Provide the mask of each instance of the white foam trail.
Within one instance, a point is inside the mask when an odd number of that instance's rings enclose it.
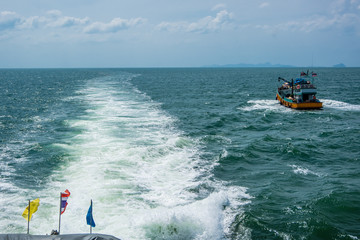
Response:
[[[293,168],[293,171],[295,174],[306,175],[310,174],[313,175],[320,177],[322,175],[319,173],[317,173],[310,170],[304,167],[299,166],[295,165],[288,165]]]
[[[360,105],[351,104],[344,102],[333,100],[326,99],[322,100],[323,104],[323,108],[329,108],[341,110],[346,111],[360,111]]]
[[[22,157],[19,157],[14,160],[11,165],[5,159],[13,158],[13,151],[19,150],[17,148],[13,149],[7,146],[1,147],[0,157],[1,161],[0,162],[0,229],[1,233],[8,232],[16,233],[21,232],[22,229],[26,229],[26,225],[22,228],[21,221],[26,224],[26,222],[21,216],[21,215],[25,208],[27,203],[27,199],[23,197],[26,196],[26,190],[20,188],[13,183],[11,177],[14,174],[16,174],[14,169],[12,165],[16,162],[18,163],[26,160]],[[24,205],[20,206],[19,207],[19,203]]]
[[[58,228],[59,192],[69,188],[71,193],[67,210],[62,216],[61,233],[84,233],[89,231],[85,218],[91,198],[94,203],[94,218],[97,225],[94,231],[127,239],[165,239],[221,239],[227,234],[234,219],[241,211],[240,205],[247,204],[250,198],[246,193],[246,189],[239,187],[227,187],[223,184],[208,180],[212,163],[204,162],[198,158],[199,151],[195,142],[183,136],[181,132],[173,127],[173,119],[160,109],[158,104],[134,88],[122,78],[129,78],[128,74],[121,76],[89,80],[86,88],[79,93],[78,101],[87,106],[86,115],[68,121],[69,127],[80,130],[80,134],[54,146],[65,149],[68,154],[64,159],[63,166],[50,177],[48,186],[44,190],[30,195],[39,197],[41,206],[34,217],[31,230],[31,234],[46,234]],[[20,217],[23,210],[17,209],[19,214],[15,224],[17,229],[25,230],[26,222]],[[218,190],[212,193],[201,185],[210,185]],[[0,220],[0,227],[9,222]],[[12,230],[8,227],[7,232]]]
[[[278,111],[289,111],[291,110],[282,106],[281,106],[277,100],[249,100],[247,103],[250,105],[238,109],[245,111],[263,110]]]

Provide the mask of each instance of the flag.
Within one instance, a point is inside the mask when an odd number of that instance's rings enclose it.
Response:
[[[40,206],[40,199],[38,198],[30,202],[30,214],[29,211],[29,206],[27,206],[22,215],[26,220],[31,220],[32,216],[33,212],[34,214],[38,209],[39,204]],[[30,216],[27,215],[31,214],[30,215]]]
[[[65,192],[61,192],[61,213],[62,215],[65,211],[68,203],[67,202],[69,195],[70,197],[70,191],[69,193],[68,189],[66,189]]]
[[[92,211],[92,202],[91,200],[91,204],[89,208],[88,212],[86,216],[87,225],[91,225],[89,226],[94,227],[96,226],[93,218]]]

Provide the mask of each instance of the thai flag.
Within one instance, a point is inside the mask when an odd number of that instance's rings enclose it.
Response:
[[[67,202],[69,195],[70,197],[70,191],[69,193],[68,189],[66,189],[65,192],[61,192],[61,213],[62,215],[65,211],[68,204]]]

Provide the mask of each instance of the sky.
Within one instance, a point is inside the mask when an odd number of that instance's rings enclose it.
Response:
[[[244,63],[253,64],[266,63],[299,66],[319,66],[330,67],[341,62],[348,67],[360,67],[360,0],[230,0],[226,1],[204,0],[78,0],[0,0],[0,68],[47,68],[108,67],[198,67],[215,64],[219,65]]]

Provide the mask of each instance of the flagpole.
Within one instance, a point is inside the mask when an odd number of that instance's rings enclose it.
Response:
[[[61,193],[60,191],[60,200],[59,215],[59,229],[58,233],[60,236],[60,232],[61,220],[61,206],[62,202]]]
[[[27,234],[29,234],[29,230],[30,216],[30,201],[29,199],[28,212],[28,223],[27,230]]]
[[[90,224],[90,234],[92,234],[92,226]],[[92,200],[91,198],[91,207],[93,211],[92,204],[93,206]]]

